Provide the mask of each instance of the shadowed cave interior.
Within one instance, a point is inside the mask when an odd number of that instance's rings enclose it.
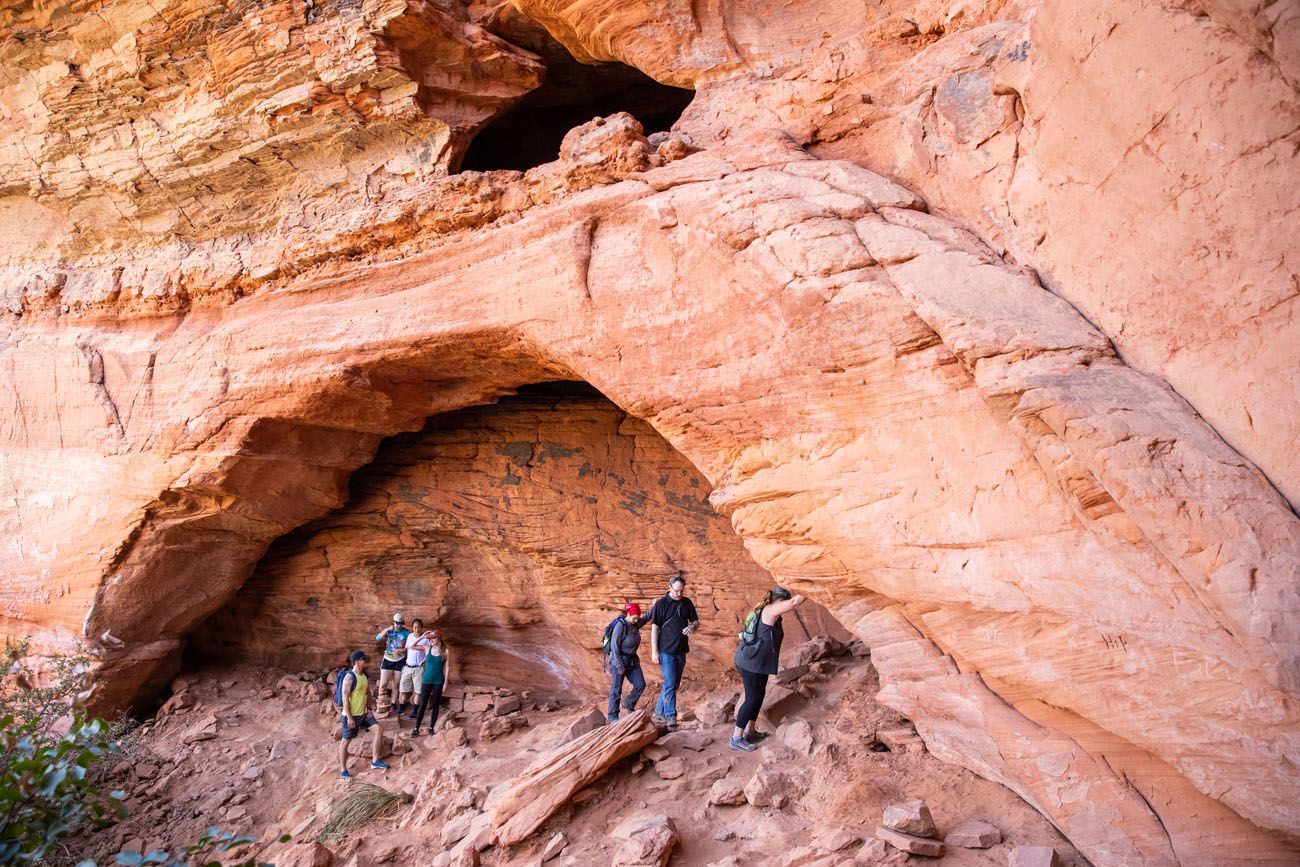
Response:
[[[734,635],[745,610],[770,586],[770,576],[751,559],[728,522],[708,504],[709,483],[649,425],[628,415],[586,383],[564,382],[529,386],[497,403],[431,417],[423,430],[386,439],[373,462],[354,473],[346,506],[275,541],[236,597],[191,635],[185,669],[242,662],[291,670],[335,666],[353,649],[379,650],[372,638],[397,612],[442,628],[453,648],[461,649],[458,679],[570,699],[601,689],[599,635],[625,600],[653,603],[679,568],[704,622],[692,646],[693,664],[729,668]],[[786,626],[792,644],[820,633],[849,637],[824,608],[809,603]],[[648,638],[641,656],[648,662]]]
[[[546,81],[478,132],[461,159],[457,171],[524,170],[555,160],[565,133],[591,119],[626,111],[640,121],[646,134],[669,130],[695,95],[694,91],[661,84],[638,70],[618,63],[581,65],[556,44],[548,51]]]

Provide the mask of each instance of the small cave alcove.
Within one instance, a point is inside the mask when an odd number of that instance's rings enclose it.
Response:
[[[599,637],[614,613],[629,599],[646,605],[665,592],[667,577],[682,569],[703,622],[691,655],[697,668],[729,669],[736,631],[746,609],[771,585],[771,578],[750,556],[729,523],[710,506],[708,480],[649,425],[626,413],[584,382],[533,385],[497,402],[431,417],[423,430],[385,439],[372,462],[352,475],[350,499],[342,508],[275,541],[236,596],[189,636],[185,669],[244,665],[291,671],[336,667],[351,650],[379,651],[375,637],[397,611],[441,628],[458,657],[456,679],[463,683],[531,690],[537,696],[577,699],[601,688]],[[786,628],[792,644],[818,633],[846,635],[826,610],[810,604]]]
[[[547,56],[546,81],[476,133],[461,159],[458,171],[525,170],[555,160],[566,132],[590,120],[623,111],[630,113],[642,124],[646,134],[670,130],[694,96],[694,91],[661,84],[638,70],[619,63],[585,65],[564,54],[568,61]]]

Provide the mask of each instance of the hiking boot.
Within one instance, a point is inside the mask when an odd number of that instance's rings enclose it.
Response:
[[[611,725],[617,723],[620,719],[616,716],[607,717],[606,723]]]
[[[666,717],[664,720],[664,725],[671,731],[676,731],[679,727],[676,717]]]
[[[654,725],[658,726],[667,726],[668,724],[667,720],[662,716],[658,714],[652,714],[651,720]]]
[[[406,735],[409,738],[413,738],[417,737],[420,733],[419,728],[414,729]]]
[[[389,769],[390,766],[382,760],[377,760],[371,761],[370,767],[374,769],[385,770]]]
[[[730,740],[730,748],[737,751],[751,752],[755,750],[756,746],[743,738],[733,737]]]
[[[344,779],[350,779],[351,777],[350,773],[345,769],[340,772],[340,777]]]

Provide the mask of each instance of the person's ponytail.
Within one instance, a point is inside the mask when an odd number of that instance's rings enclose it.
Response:
[[[762,600],[751,609],[756,614],[764,608],[772,603],[774,599],[772,591],[768,590],[765,594]]]

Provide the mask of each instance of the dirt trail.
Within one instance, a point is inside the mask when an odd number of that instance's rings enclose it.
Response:
[[[610,864],[620,849],[613,829],[630,817],[666,815],[674,819],[680,840],[669,863],[689,867],[714,864],[837,865],[923,861],[948,865],[1004,865],[1013,845],[1054,845],[1064,866],[1088,864],[1048,822],[1011,792],[921,751],[885,750],[876,733],[907,726],[905,720],[873,700],[880,684],[869,659],[845,654],[814,662],[805,674],[769,692],[773,735],[751,755],[729,750],[730,723],[707,724],[688,711],[680,732],[623,761],[548,820],[530,839],[508,850],[488,848],[479,855],[484,865],[533,865],[557,831],[567,843],[549,865]],[[308,864],[322,853],[311,847],[331,806],[353,784],[338,777],[335,732],[339,726],[323,676],[245,669],[194,673],[178,681],[176,694],[145,730],[131,756],[120,763],[113,783],[129,789],[130,819],[78,842],[79,855],[108,863],[124,843],[162,849],[191,841],[213,824],[270,842],[291,833],[294,843],[258,845],[259,857],[281,865]],[[355,779],[416,798],[390,818],[374,821],[330,847],[334,865],[435,864],[453,827],[464,826],[492,791],[560,742],[593,706],[565,706],[541,696],[493,696],[488,689],[468,687],[472,706],[496,703],[505,711],[520,699],[521,712],[445,712],[436,737],[407,738],[412,722],[385,719],[384,728],[401,727],[389,771],[369,769],[369,736],[354,741],[351,769]],[[871,840],[886,805],[920,798],[927,802],[941,835],[968,818],[986,820],[1001,830],[1004,842],[986,850],[951,849],[941,860],[891,852],[882,862],[852,839]],[[785,775],[778,792],[789,800],[783,807],[710,806],[710,789],[722,778],[744,786],[763,767]],[[707,698],[738,687],[737,679],[688,671],[678,708],[709,717]],[[642,701],[653,703],[658,669],[646,669],[651,685]],[[484,723],[506,734],[484,733]]]

